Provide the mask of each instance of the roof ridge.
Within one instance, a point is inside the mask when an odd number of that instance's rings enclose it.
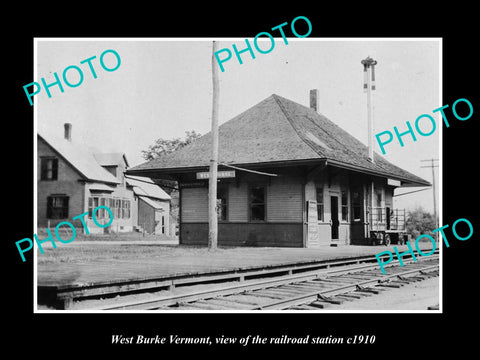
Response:
[[[301,133],[299,128],[289,116],[287,111],[281,102],[280,98],[282,98],[281,96],[274,94],[272,94],[272,96],[284,115],[287,120],[301,141],[311,148],[315,153],[316,154],[323,157],[323,153],[321,156],[317,151],[316,146],[306,139],[305,138]]]
[[[312,148],[313,151],[318,154],[317,147],[304,138],[298,128],[290,118],[287,111],[281,102],[282,97],[276,94],[272,94],[276,101],[279,106],[294,130],[303,142]],[[325,133],[330,139],[334,141],[338,144],[348,153],[354,156],[363,156],[353,151],[343,143],[335,136],[334,136],[326,129],[318,124],[312,117],[306,116],[306,119],[310,122],[319,130]],[[326,116],[315,111],[315,114],[321,116],[323,121],[325,120],[356,141],[366,150],[367,146],[361,142],[356,138],[332,121]],[[384,173],[389,171],[387,169],[376,161],[370,163]],[[284,100],[292,102],[297,105],[305,107],[307,109],[314,111],[306,106],[295,102],[292,100],[286,99]],[[379,154],[374,152],[378,160]]]

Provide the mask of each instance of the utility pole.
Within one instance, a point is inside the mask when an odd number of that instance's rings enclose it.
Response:
[[[433,205],[435,228],[438,228],[437,214],[436,199],[436,192],[435,173],[434,168],[439,166],[440,165],[433,163],[440,160],[436,159],[432,159],[434,158],[431,159],[421,160],[421,162],[430,162],[430,164],[429,165],[421,166],[421,168],[431,168],[432,170],[432,178],[433,198]],[[438,238],[438,234],[436,232],[435,236],[437,240]]]
[[[218,66],[215,61],[215,52],[218,51],[218,42],[213,41],[212,52],[212,80],[213,84],[212,117],[212,128],[211,132],[212,136],[212,151],[210,163],[209,176],[208,212],[209,222],[208,247],[210,251],[217,248],[218,238],[217,198],[217,182],[218,160],[218,120],[219,98],[219,89]]]

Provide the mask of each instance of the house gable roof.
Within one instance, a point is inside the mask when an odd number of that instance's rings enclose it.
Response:
[[[119,185],[120,181],[105,169],[97,162],[93,153],[83,145],[78,144],[62,139],[50,138],[47,140],[45,136],[38,134],[39,139],[43,140],[48,145],[62,157],[87,180]]]
[[[129,175],[126,179],[127,184],[133,187],[133,190],[136,195],[142,197],[148,197],[153,199],[162,200],[171,200],[171,198],[161,187],[156,184],[149,178],[145,177],[133,176]]]
[[[419,186],[430,186],[427,181],[392,164],[376,153],[374,155],[375,163],[368,160],[367,146],[321,114],[312,109],[274,94],[225,123],[219,127],[219,163],[233,165],[304,161],[324,160],[333,165],[352,169],[357,171],[401,180],[407,184]],[[187,146],[179,150],[129,169],[127,173],[139,175],[154,170],[175,171],[209,166],[211,143],[211,133],[208,133]]]
[[[126,156],[122,153],[95,153],[94,156],[98,164],[102,166],[114,166],[118,165],[123,162],[126,166],[127,168],[129,165]]]

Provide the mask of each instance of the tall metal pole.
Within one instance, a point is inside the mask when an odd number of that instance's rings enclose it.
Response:
[[[211,132],[212,136],[212,151],[210,163],[209,178],[208,210],[209,225],[208,246],[210,250],[217,249],[218,237],[217,199],[217,181],[218,159],[218,120],[219,98],[219,89],[218,66],[216,63],[214,54],[218,49],[218,42],[213,41],[212,52],[212,80],[213,84],[212,117],[212,128]]]
[[[367,65],[367,108],[368,130],[368,156],[372,163],[374,162],[373,147],[373,113],[372,109],[371,86],[371,67]]]
[[[373,111],[372,96],[371,91],[375,89],[372,83],[373,77],[373,68],[378,62],[368,56],[367,58],[361,61],[361,63],[364,67],[364,74],[365,78],[364,89],[367,94],[367,110],[368,132],[368,159],[374,164],[373,137]],[[370,229],[373,222],[375,197],[374,191],[374,180],[372,177],[371,188],[371,196],[370,194],[371,201],[368,221],[370,224]]]
[[[370,66],[367,66],[367,108],[368,130],[368,156],[371,162],[374,163],[373,148],[373,113],[372,109],[371,88],[371,70]],[[372,177],[371,188],[371,198],[370,217],[370,221],[373,225],[374,215],[374,211],[375,211],[374,207],[375,195],[374,184],[374,180]]]
[[[368,157],[370,161],[374,162],[373,139],[373,109],[372,96],[371,91],[375,90],[374,77],[374,67],[377,63],[377,61],[369,57],[368,57],[360,62],[364,67],[364,74],[365,78],[364,89],[367,94],[367,109],[368,131]]]

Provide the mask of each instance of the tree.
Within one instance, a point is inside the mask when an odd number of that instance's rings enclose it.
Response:
[[[149,146],[147,150],[142,150],[142,156],[145,160],[149,161],[180,149],[189,144],[201,136],[202,135],[193,130],[191,131],[186,131],[185,139],[175,138],[171,140],[167,140],[162,138],[157,139],[154,144]],[[176,181],[163,179],[151,179],[171,196],[170,214],[177,222],[179,211],[179,195]]]
[[[412,210],[407,212],[407,220],[406,229],[407,233],[411,234],[412,238],[415,239],[419,236],[423,234],[427,234],[435,238],[434,234],[431,232],[436,228],[435,223],[434,216],[430,213],[426,211],[420,206]]]
[[[154,144],[149,146],[147,150],[142,150],[141,152],[144,159],[149,161],[157,158],[161,156],[172,152],[178,150],[191,143],[198,138],[202,136],[194,130],[191,131],[186,131],[185,134],[186,134],[184,139],[179,138],[175,138],[171,140],[167,140],[162,138],[157,139]]]

